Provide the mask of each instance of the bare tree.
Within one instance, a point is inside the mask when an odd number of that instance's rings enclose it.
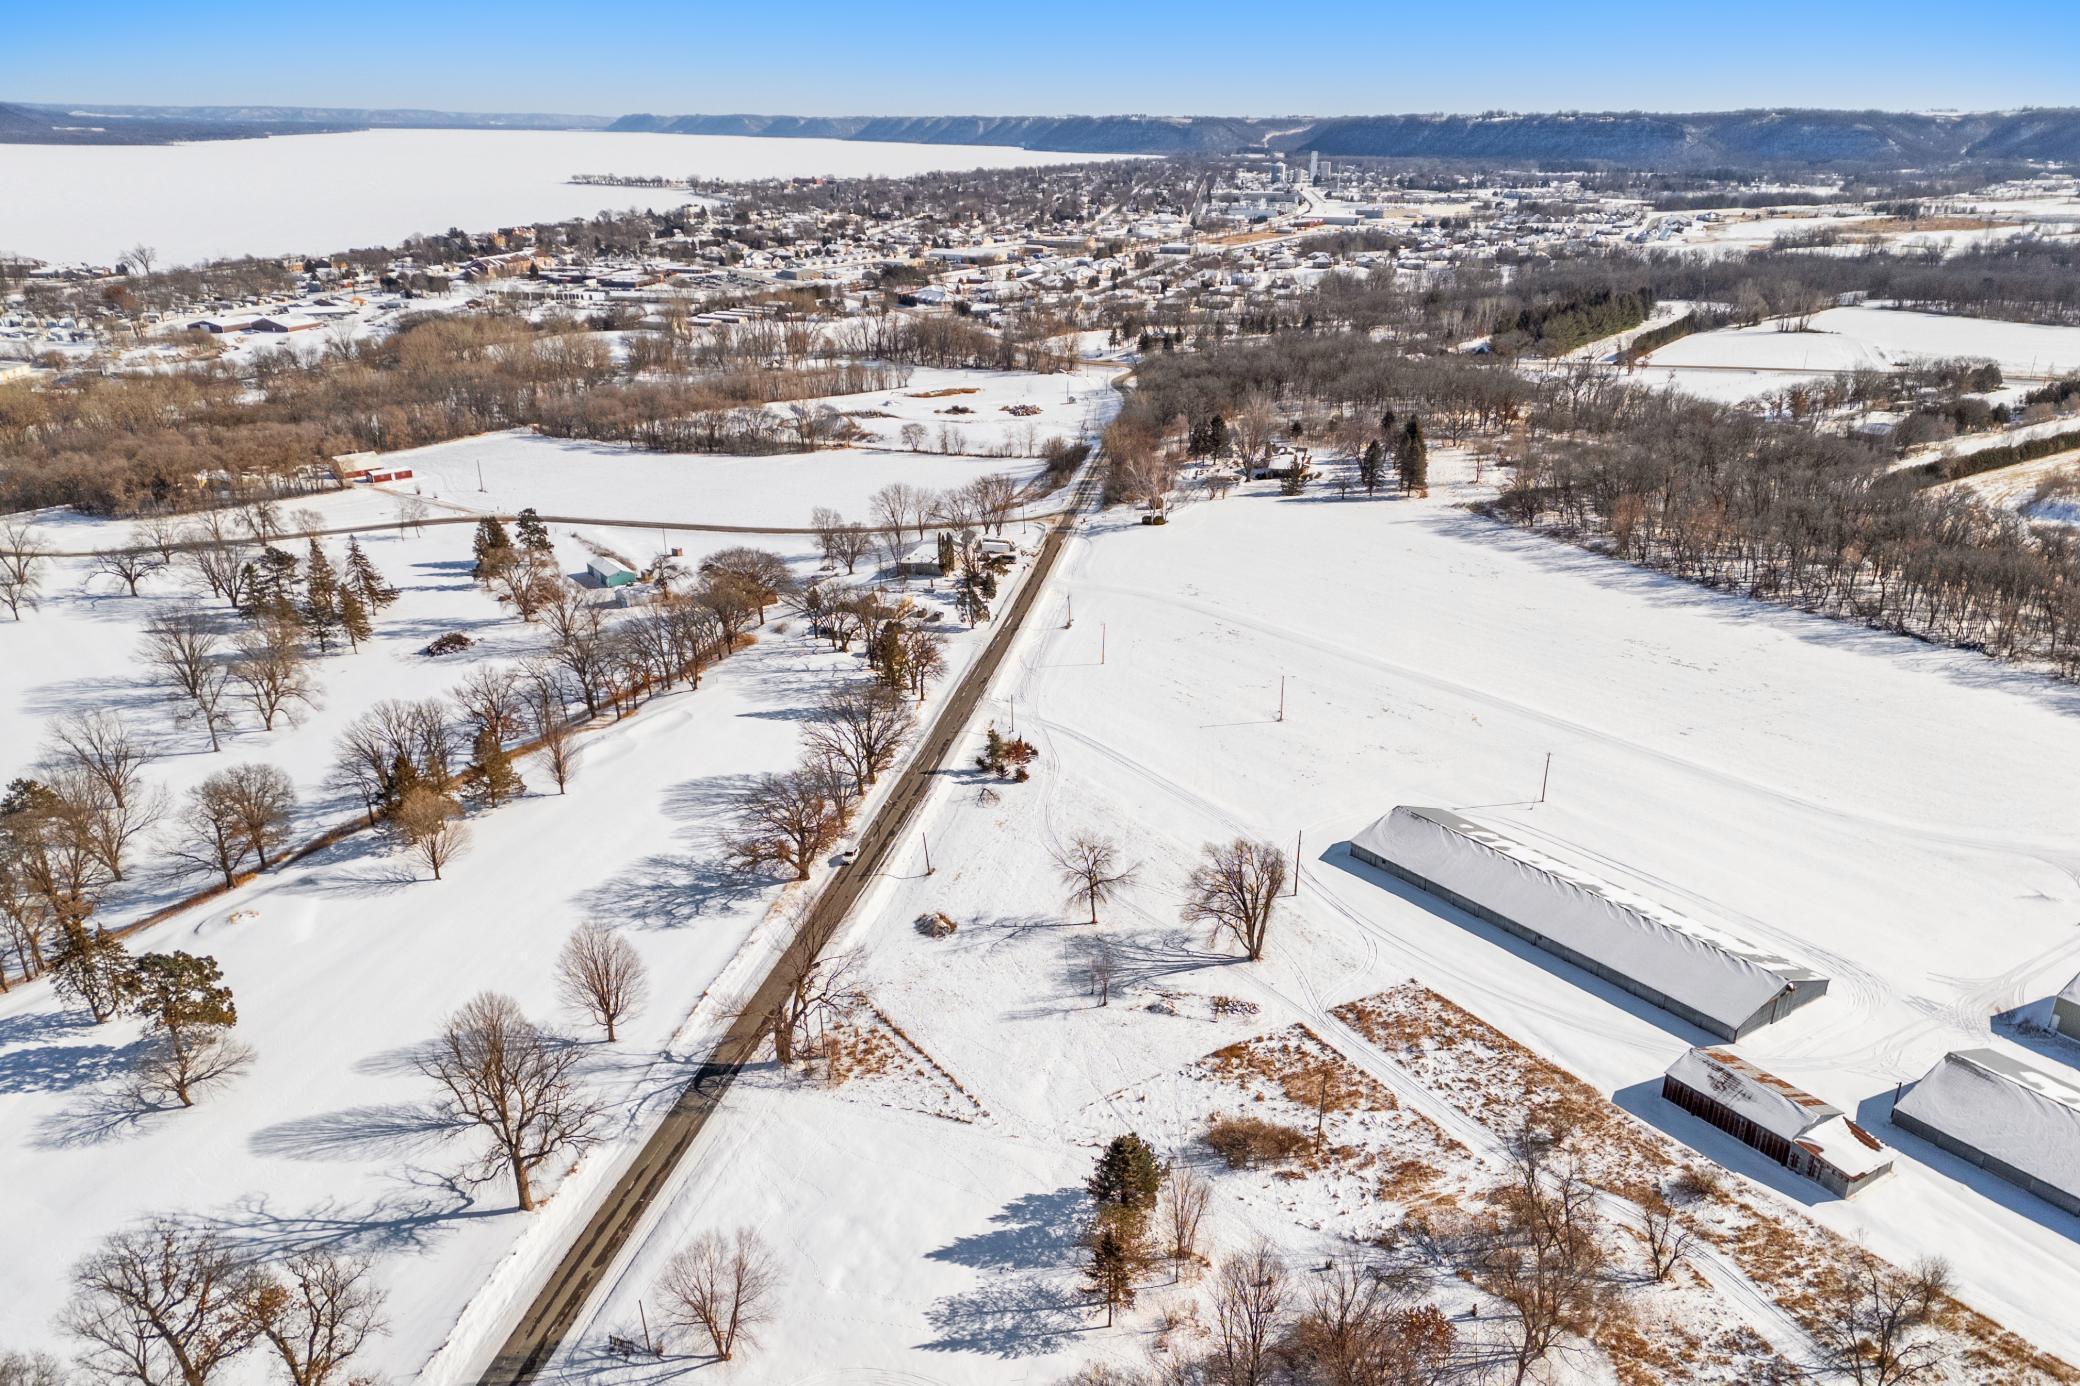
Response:
[[[143,549],[120,549],[101,552],[96,555],[96,572],[113,577],[124,584],[129,596],[136,597],[141,582],[164,568],[167,564],[151,551]]]
[[[10,1351],[0,1351],[0,1386],[66,1386],[73,1379],[58,1359],[46,1353],[25,1353]]]
[[[262,871],[271,865],[270,857],[287,840],[296,804],[295,788],[287,775],[277,767],[261,764],[245,764],[223,771],[203,783],[220,785],[246,845],[250,847]]]
[[[1400,1280],[1352,1257],[1336,1258],[1309,1280],[1304,1307],[1280,1349],[1280,1357],[1298,1369],[1297,1378],[1323,1386],[1427,1386],[1445,1379],[1454,1338],[1450,1322],[1432,1305],[1407,1305]]]
[[[880,684],[840,688],[827,696],[820,708],[823,720],[809,724],[803,737],[810,750],[843,767],[851,780],[854,796],[862,796],[893,763],[901,746],[915,728],[906,699]]]
[[[122,864],[132,841],[149,830],[164,816],[166,801],[163,789],[143,783],[142,771],[155,757],[119,718],[107,712],[73,713],[60,720],[52,730],[52,759],[70,770],[86,794],[89,832],[95,849],[113,879],[123,880]]]
[[[1927,1257],[1904,1271],[1858,1246],[1841,1266],[1823,1268],[1823,1287],[1815,1312],[1814,1339],[1822,1360],[1815,1364],[1821,1372],[1846,1378],[1863,1386],[1890,1386],[1944,1375],[1952,1352],[1940,1330],[1940,1319],[1951,1293],[1951,1275],[1946,1261]]]
[[[766,1322],[781,1280],[774,1255],[754,1230],[746,1227],[727,1239],[715,1232],[704,1233],[670,1260],[659,1285],[672,1311],[673,1322],[687,1329],[706,1333],[716,1360],[729,1361],[741,1343],[753,1342],[757,1328]]]
[[[1174,1273],[1180,1274],[1186,1264],[1198,1260],[1201,1223],[1210,1204],[1212,1184],[1181,1159],[1172,1159],[1166,1167],[1159,1205],[1159,1216],[1165,1243],[1164,1253],[1172,1261]]]
[[[932,507],[932,495],[928,492],[911,484],[898,482],[886,485],[876,491],[870,499],[873,515],[893,537],[895,551],[899,552],[906,546],[906,535],[914,529],[921,540],[923,527]]]
[[[263,870],[267,864],[267,852],[285,838],[294,804],[293,787],[281,770],[265,765],[240,765],[211,775],[190,789],[186,805],[176,823],[170,850],[185,871],[220,874],[227,889],[235,886],[238,871],[248,856],[258,853]]]
[[[761,775],[740,798],[735,814],[737,830],[730,843],[738,859],[750,869],[776,863],[793,869],[797,880],[807,880],[817,858],[835,842],[844,829],[849,804],[845,791],[849,787],[815,765],[806,764],[786,773]]]
[[[573,584],[562,584],[540,608],[551,639],[551,656],[570,674],[589,716],[597,716],[608,664],[604,620],[600,608]]]
[[[417,859],[427,867],[436,881],[442,879],[443,869],[468,847],[471,837],[461,806],[456,800],[430,787],[421,786],[410,790],[393,810],[392,820]]]
[[[838,510],[827,507],[817,507],[812,511],[811,526],[815,531],[819,547],[826,561],[833,565],[842,563],[848,575],[855,573],[857,563],[871,547],[871,533],[861,525],[846,520]]]
[[[231,1246],[213,1231],[194,1229],[171,1217],[158,1217],[136,1228],[113,1234],[73,1269],[73,1297],[57,1320],[62,1328],[83,1343],[81,1360],[94,1375],[110,1381],[133,1381],[145,1386],[204,1386],[253,1342],[255,1330],[240,1309],[249,1272]]]
[[[1250,1251],[1223,1259],[1215,1289],[1215,1316],[1213,1362],[1223,1386],[1262,1386],[1270,1379],[1278,1320],[1287,1302],[1284,1269],[1270,1243],[1260,1240]]]
[[[0,563],[0,604],[7,607],[12,619],[20,621],[23,606],[34,608],[41,585],[42,572],[33,568],[19,570],[5,563]]]
[[[240,684],[266,730],[272,730],[277,716],[291,703],[309,703],[314,698],[300,632],[293,621],[268,617],[240,633],[235,642],[236,653],[228,668],[233,679]]]
[[[249,1326],[276,1351],[291,1386],[331,1386],[345,1376],[347,1365],[371,1339],[387,1330],[381,1312],[386,1295],[372,1280],[370,1263],[365,1258],[347,1257],[325,1249],[310,1249],[293,1254],[278,1271],[259,1271],[245,1289],[242,1311]]]
[[[1108,839],[1093,833],[1079,832],[1064,846],[1051,852],[1063,884],[1070,887],[1069,904],[1081,903],[1088,908],[1090,925],[1098,923],[1098,906],[1111,902],[1121,888],[1134,880],[1139,865],[1120,866],[1117,845]]]
[[[992,533],[1000,535],[1016,508],[1020,489],[1017,479],[1005,473],[992,473],[977,479],[969,484],[969,491],[979,517]]]
[[[485,991],[450,1017],[439,1036],[420,1060],[421,1071],[445,1090],[442,1106],[452,1121],[478,1126],[490,1138],[491,1150],[465,1176],[482,1180],[504,1171],[514,1182],[518,1207],[525,1212],[535,1207],[533,1173],[546,1162],[589,1145],[598,1120],[599,1106],[582,1092],[575,1078],[579,1047],[536,1027],[511,997]]]
[[[220,749],[220,735],[228,720],[223,710],[230,673],[217,658],[222,642],[209,619],[193,604],[185,604],[151,616],[146,623],[145,658],[172,688],[177,699],[184,700],[203,723],[213,750]]]
[[[229,1080],[244,1072],[254,1060],[252,1048],[220,1026],[206,1026],[157,1034],[145,1044],[132,1077],[132,1092],[140,1104],[155,1106],[171,1101],[188,1108],[201,1090]]]
[[[603,1027],[608,1043],[616,1042],[618,1025],[641,1006],[647,994],[647,971],[638,952],[621,933],[597,921],[582,924],[569,936],[559,956],[558,977],[560,991],[567,1004],[586,1013],[594,1023]]]
[[[783,987],[781,998],[764,1020],[774,1043],[776,1060],[783,1065],[793,1063],[798,1049],[806,1047],[828,1024],[864,1002],[865,996],[857,981],[858,957],[849,953],[826,957],[821,953],[819,940],[802,927],[803,920],[796,918],[794,933],[774,969]]]
[[[562,679],[557,670],[544,664],[532,664],[523,671],[526,681],[524,688],[529,731],[540,750],[560,794],[566,793],[568,783],[575,773],[579,750],[576,730],[569,721]]]
[[[1687,1260],[1694,1238],[1694,1233],[1688,1218],[1658,1191],[1651,1191],[1639,1201],[1642,1217],[1640,1235],[1648,1254],[1651,1272],[1656,1282],[1664,1281]]]
[[[1286,881],[1286,860],[1272,844],[1237,839],[1226,845],[1209,845],[1188,879],[1188,896],[1181,912],[1186,921],[1210,923],[1214,938],[1231,936],[1251,961],[1261,960],[1276,900]]]

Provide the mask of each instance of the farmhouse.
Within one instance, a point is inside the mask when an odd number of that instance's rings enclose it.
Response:
[[[1689,918],[1564,860],[1447,810],[1402,806],[1357,834],[1350,843],[1354,856],[1585,969],[1723,1039],[1736,1040],[1825,994],[1827,978],[1717,924]]]
[[[1894,1124],[2031,1192],[2067,1212],[2080,1215],[2080,1086],[1991,1049],[1952,1051],[1899,1099],[1893,1110]]]
[[[1892,1158],[1882,1145],[1835,1107],[1750,1064],[1727,1049],[1692,1048],[1664,1073],[1663,1098],[1725,1131],[1801,1176],[1812,1179],[1839,1196],[1849,1198],[1892,1168]]]
[[[2062,1034],[2075,1039],[2080,1039],[2080,976],[2076,976],[2053,1000],[2052,1013],[2053,1027]]]

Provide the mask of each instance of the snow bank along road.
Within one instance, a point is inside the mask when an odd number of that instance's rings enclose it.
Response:
[[[484,1386],[513,1386],[530,1380],[546,1365],[677,1166],[710,1118],[740,1067],[752,1059],[764,1036],[767,1019],[778,1008],[787,987],[778,958],[643,1147],[597,1208],[480,1379]],[[871,822],[861,834],[855,858],[836,871],[799,927],[819,953],[876,876],[916,813],[1022,627],[1058,559],[1074,521],[1095,493],[1099,469],[1094,459],[1046,536],[1033,568],[983,650],[945,704]]]

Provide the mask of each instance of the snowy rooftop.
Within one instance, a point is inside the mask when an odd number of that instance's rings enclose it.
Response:
[[[1999,1051],[1985,1048],[1950,1052],[1900,1099],[1895,1110],[2075,1198],[2080,1198],[2080,1086],[2061,1076],[2030,1066]]]
[[[1657,901],[1599,876],[1541,848],[1525,844],[1485,825],[1444,809],[1409,807],[1408,812],[1601,899],[1621,909],[1729,955],[1763,967],[1787,980],[1817,979],[1822,975],[1770,948],[1740,936],[1725,926],[1675,912]]]
[[[1846,1118],[1839,1108],[1753,1065],[1725,1048],[1693,1048],[1677,1059],[1666,1072],[1683,1085],[1706,1095],[1786,1140],[1800,1144],[1852,1178],[1889,1166],[1892,1159],[1879,1142]]]

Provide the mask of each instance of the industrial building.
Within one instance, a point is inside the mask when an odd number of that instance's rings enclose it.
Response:
[[[1829,979],[1718,924],[1692,919],[1552,855],[1448,810],[1402,806],[1357,834],[1351,841],[1353,855],[1612,983],[1723,1039],[1736,1040],[1824,995]]]
[[[2080,976],[2076,976],[2054,999],[2052,1005],[2052,1025],[2058,1032],[2070,1038],[2080,1039]]]
[[[1845,1198],[1852,1196],[1892,1169],[1892,1158],[1879,1141],[1830,1104],[1758,1068],[1726,1049],[1693,1048],[1680,1057],[1664,1074],[1663,1098],[1725,1131],[1792,1171]]]
[[[1973,1049],[1949,1053],[1895,1103],[1892,1119],[1897,1126],[2019,1186],[2067,1212],[2080,1216],[2080,1085],[1991,1049]]]

